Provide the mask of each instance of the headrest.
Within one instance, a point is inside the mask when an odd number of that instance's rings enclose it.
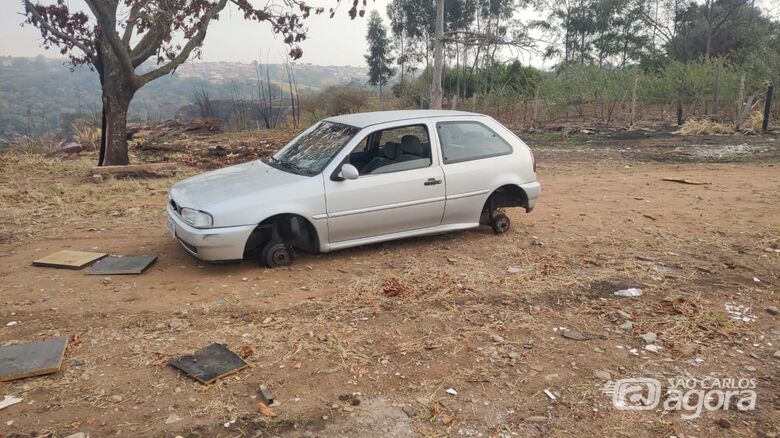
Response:
[[[385,157],[392,160],[396,160],[401,154],[401,144],[393,142],[387,142],[382,148],[382,152]]]
[[[402,150],[404,154],[409,154],[413,155],[420,156],[422,152],[422,146],[420,141],[418,137],[413,135],[404,135],[401,139]]]

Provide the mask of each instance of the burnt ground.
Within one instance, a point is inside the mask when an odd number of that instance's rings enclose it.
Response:
[[[780,189],[780,148],[776,137],[689,137],[641,131],[589,135],[552,133],[523,136],[535,150],[544,191],[533,214],[510,210],[513,228],[501,237],[486,229],[374,245],[322,255],[303,255],[288,269],[266,270],[253,261],[227,265],[207,265],[188,256],[166,233],[164,211],[167,189],[177,180],[203,169],[252,158],[282,145],[293,133],[247,133],[165,139],[167,149],[135,145],[134,160],[177,161],[197,166],[163,178],[93,180],[87,176],[91,156],[59,161],[19,155],[0,155],[0,303],[0,344],[10,344],[67,335],[73,337],[60,373],[0,384],[0,395],[17,395],[25,401],[0,411],[0,436],[66,436],[80,431],[95,436],[570,436],[575,433],[602,436],[775,436],[780,430],[778,379],[780,340],[778,285],[780,274]],[[686,421],[679,412],[617,410],[602,390],[606,378],[657,377],[755,378],[758,397],[754,410],[717,410]],[[31,260],[61,249],[100,250],[116,254],[157,254],[160,260],[141,276],[94,277],[83,272],[30,267]],[[245,355],[250,367],[206,387],[165,365],[168,359],[200,348],[218,341]],[[274,418],[259,414],[257,389],[262,383],[272,389],[277,400]],[[641,298],[618,298],[613,292],[630,286],[643,289]],[[576,340],[561,336],[562,328],[595,335],[592,339]],[[639,334],[656,333],[656,351],[647,350]],[[708,184],[692,185],[662,181],[669,176]]]

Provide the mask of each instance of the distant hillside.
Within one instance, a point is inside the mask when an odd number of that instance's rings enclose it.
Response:
[[[100,92],[97,74],[84,67],[72,69],[63,59],[0,57],[0,137],[16,133],[31,135],[59,131],[62,115],[79,113],[97,117],[100,113]],[[175,74],[155,80],[139,91],[131,105],[129,119],[134,120],[160,120],[173,117],[179,108],[193,102],[195,93],[205,90],[211,99],[256,99],[258,95],[258,78],[261,82],[264,94],[267,90],[265,66],[260,70],[256,64],[228,63],[224,62],[210,63],[187,63],[178,68]],[[319,66],[308,64],[294,64],[294,76],[301,94],[314,93],[328,86],[353,82],[365,83],[366,68],[343,66]],[[282,91],[287,94],[287,80],[283,65],[273,64],[269,66],[270,83],[274,96]]]

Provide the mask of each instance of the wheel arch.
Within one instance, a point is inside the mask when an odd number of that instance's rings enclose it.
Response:
[[[244,250],[244,257],[254,257],[259,256],[262,247],[273,238],[278,238],[305,252],[316,253],[320,252],[320,242],[318,232],[314,224],[302,215],[294,213],[280,213],[268,217],[258,224],[247,239]]]
[[[529,207],[528,196],[523,188],[516,184],[508,183],[497,188],[490,194],[485,203],[483,210],[487,210],[489,211],[501,208],[522,207],[528,211]]]

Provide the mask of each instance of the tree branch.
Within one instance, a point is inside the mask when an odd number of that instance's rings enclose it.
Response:
[[[33,4],[28,0],[23,0],[26,9],[45,30],[56,36],[64,42],[68,43],[80,49],[93,64],[96,56],[94,51],[90,50],[88,46],[82,41],[57,29],[42,17]]]
[[[139,0],[132,5],[129,14],[122,37],[122,41],[125,46],[129,46],[133,33],[133,31],[139,17],[140,13],[143,8],[148,2],[148,0]]]
[[[204,15],[197,27],[197,32],[185,45],[179,54],[166,64],[158,68],[139,76],[137,82],[139,87],[151,81],[169,73],[186,61],[190,54],[195,48],[200,46],[206,35],[207,29],[212,19],[216,18],[219,12],[225,8],[228,0],[219,0],[219,2],[211,8]]]

